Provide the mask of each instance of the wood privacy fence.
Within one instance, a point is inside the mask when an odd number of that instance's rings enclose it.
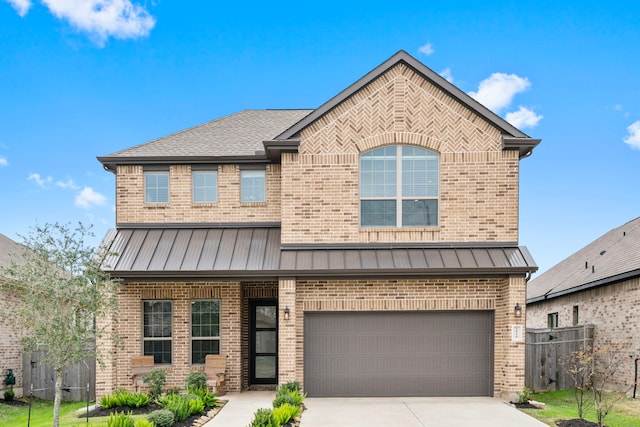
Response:
[[[32,384],[33,386],[33,396],[41,399],[48,400],[54,400],[55,390],[55,370],[51,367],[44,364],[45,352],[25,352],[23,355],[23,387],[25,396],[28,396]],[[69,367],[63,371],[63,388],[62,399],[65,401],[83,401],[87,400],[87,384],[89,384],[89,400],[94,402],[95,398],[96,370],[96,363],[94,358],[89,358],[79,363]]]
[[[526,329],[526,348],[525,383],[526,387],[536,392],[571,389],[575,386],[573,380],[564,367],[573,353],[579,350],[584,350],[593,345],[594,333],[594,325],[548,329]]]

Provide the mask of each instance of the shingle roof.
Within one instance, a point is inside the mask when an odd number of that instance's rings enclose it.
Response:
[[[208,158],[243,157],[255,157],[260,151],[264,157],[265,148],[263,142],[271,140],[309,114],[313,110],[303,109],[295,110],[244,110],[149,142],[102,157],[97,158],[106,166],[129,159],[162,158],[170,157],[174,159],[181,157],[185,158],[204,157]]]
[[[372,247],[365,245],[361,247],[339,248],[321,246],[301,248],[281,248],[280,228],[271,226],[249,226],[221,228],[149,228],[141,227],[112,230],[105,238],[110,252],[117,254],[105,261],[105,270],[118,277],[126,279],[143,278],[147,280],[151,278],[272,277],[287,275],[321,277],[351,276],[362,277],[367,275],[386,276],[446,276],[523,274],[538,269],[526,248],[517,246],[489,247],[472,246],[468,247],[400,247],[396,244],[388,247]]]
[[[531,303],[619,281],[626,278],[640,275],[640,217],[610,231],[545,272],[530,282],[527,287],[527,302]]]

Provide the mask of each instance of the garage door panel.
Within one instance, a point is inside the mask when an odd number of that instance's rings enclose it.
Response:
[[[305,313],[305,388],[310,396],[484,396],[493,394],[493,312],[474,311],[470,312],[361,312]]]

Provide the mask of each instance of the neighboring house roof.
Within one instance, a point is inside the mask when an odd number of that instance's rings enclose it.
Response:
[[[244,110],[140,145],[98,158],[108,170],[114,170],[116,164],[166,163],[169,157],[172,164],[178,161],[188,161],[194,163],[212,161],[234,161],[255,159],[263,161],[267,160],[264,141],[273,139],[313,111],[309,109],[299,109],[295,110]]]
[[[280,228],[272,225],[253,225],[222,228],[162,228],[142,227],[111,230],[104,239],[110,253],[116,254],[105,261],[105,270],[117,277],[127,280],[158,278],[262,278],[292,275],[299,277],[353,276],[362,277],[368,275],[401,277],[422,276],[506,275],[536,271],[537,267],[526,248],[515,246],[482,245],[438,246],[407,244],[346,246],[281,247]]]
[[[503,148],[509,150],[518,150],[521,158],[530,155],[533,149],[539,144],[540,140],[531,138],[475,100],[406,52],[401,50],[347,88],[315,110],[304,109],[294,110],[246,110],[131,148],[98,158],[107,170],[114,171],[117,164],[170,164],[181,163],[262,162],[278,160],[282,151],[297,151],[301,131],[390,69],[400,63],[405,64],[501,131]]]
[[[556,265],[530,282],[527,287],[527,303],[532,303],[584,290],[617,282],[640,275],[640,218],[637,218],[619,227],[615,228]]]
[[[24,263],[23,255],[25,247],[3,235],[4,234],[0,234],[0,268],[4,268],[9,267],[13,263],[20,264]]]

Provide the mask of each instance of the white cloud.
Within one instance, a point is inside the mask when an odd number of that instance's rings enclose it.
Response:
[[[23,17],[26,15],[32,4],[30,0],[5,0],[9,3],[10,3],[20,16]]]
[[[469,92],[468,94],[482,104],[491,110],[497,112],[507,107],[511,104],[512,100],[515,95],[528,89],[531,85],[528,79],[520,77],[515,74],[494,73],[489,77],[481,82],[477,92]]]
[[[80,187],[75,184],[73,180],[69,178],[67,181],[57,181],[56,184],[59,187],[65,189],[72,189],[76,190],[80,188]]]
[[[28,176],[28,180],[34,181],[36,184],[42,188],[46,188],[47,184],[51,183],[52,182],[52,178],[51,176],[47,176],[46,178],[41,177],[38,173],[32,173]]]
[[[419,52],[425,54],[423,55],[429,56],[436,52],[435,51],[431,43],[427,43],[419,48],[418,50]]]
[[[443,70],[440,73],[441,76],[451,83],[453,83],[454,79],[452,75],[451,69],[448,67]]]
[[[506,114],[505,118],[509,123],[518,128],[532,128],[538,125],[539,121],[544,117],[537,114],[533,111],[523,106],[519,106],[519,110],[514,112],[510,112]]]
[[[627,127],[628,135],[624,137],[623,141],[632,147],[636,149],[640,149],[640,119]]]
[[[0,157],[0,166],[8,166],[8,161],[5,157],[1,156]]]
[[[147,36],[155,24],[155,20],[143,6],[134,4],[129,0],[39,0],[58,18],[67,21],[71,25],[95,38],[100,46],[110,37],[123,39]],[[20,16],[25,16],[31,5],[31,0],[6,0],[14,7]]]
[[[95,191],[90,187],[85,187],[76,195],[75,202],[75,206],[81,207],[85,209],[89,209],[96,206],[103,206],[106,202],[106,197],[103,195]]]

